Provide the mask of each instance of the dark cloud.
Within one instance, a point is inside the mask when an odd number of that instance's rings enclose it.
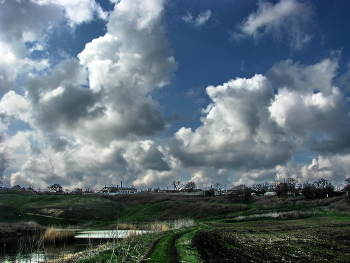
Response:
[[[25,39],[30,41],[32,37],[41,37],[44,33],[49,25],[57,24],[64,17],[64,13],[60,10],[58,6],[52,5],[39,5],[31,1],[20,1],[6,0],[1,2],[1,10],[2,8],[0,19],[0,37],[7,42],[10,42]],[[35,36],[27,36],[26,34],[31,34]]]
[[[9,167],[10,158],[9,157],[7,152],[0,152],[0,176],[3,176],[4,171]]]
[[[267,77],[275,87],[279,89],[286,88],[290,90],[296,90],[304,92],[311,91],[320,91],[327,95],[328,95],[332,88],[332,81],[336,74],[335,72],[338,66],[338,58],[327,58],[318,63],[314,65],[303,65],[298,63],[294,63],[290,60],[282,61],[274,64],[272,68],[267,71],[266,75]]]
[[[222,148],[215,151],[215,150],[206,149],[205,151],[192,153],[184,146],[184,143],[176,139],[172,139],[169,144],[169,154],[178,159],[182,163],[183,167],[213,167],[217,169],[221,169],[225,168],[232,169],[237,171],[241,170],[243,171],[253,169],[267,169],[275,167],[277,165],[282,165],[292,158],[293,148],[290,143],[281,143],[277,145],[267,145],[263,146],[252,142],[245,142],[232,144],[227,146],[226,149]]]
[[[156,147],[151,147],[150,149],[145,152],[144,152],[143,156],[140,156],[140,164],[142,165],[143,169],[149,170],[164,171],[170,171],[170,167],[168,163],[164,161],[164,157],[163,153],[159,151]]]
[[[39,76],[35,75],[26,79],[25,86],[28,91],[28,97],[32,100],[33,104],[39,103],[40,98],[42,98],[46,93],[59,87],[67,87],[76,86],[81,84],[85,84],[86,80],[86,74],[78,63],[80,62],[74,59],[69,59],[63,61],[54,67],[50,75],[48,76]]]
[[[80,120],[92,120],[103,115],[105,108],[102,106],[97,106],[95,105],[101,97],[101,93],[95,93],[91,90],[73,86],[65,88],[61,87],[57,89],[57,94],[52,93],[52,96],[49,96],[40,101],[37,106],[36,124],[49,130],[54,130],[62,126],[64,126],[71,129],[78,125]]]
[[[60,152],[64,151],[67,147],[71,146],[71,142],[66,138],[61,136],[59,137],[54,137],[50,139],[51,145],[51,146],[56,152]]]

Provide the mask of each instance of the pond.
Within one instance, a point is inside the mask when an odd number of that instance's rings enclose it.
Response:
[[[103,244],[113,239],[120,238],[124,238],[136,232],[135,231],[125,230],[92,231],[84,231],[76,231],[76,238],[74,243],[66,244],[63,243],[59,244],[42,244],[40,235],[26,235],[15,237],[0,238],[0,263],[16,262],[17,263],[35,263],[59,258],[65,255],[75,253],[89,249],[101,244]],[[137,230],[136,233],[141,234],[148,231],[143,231]]]

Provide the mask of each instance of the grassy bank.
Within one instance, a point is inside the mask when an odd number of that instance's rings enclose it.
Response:
[[[91,195],[32,195],[8,194],[2,193],[0,197],[0,222],[15,222],[32,221],[44,226],[57,225],[65,226],[70,225],[77,225],[84,228],[109,228],[117,222],[122,223],[134,222],[136,224],[143,222],[166,221],[181,218],[190,218],[201,221],[226,220],[235,220],[240,216],[245,216],[278,212],[284,212],[284,217],[319,216],[325,216],[332,213],[350,214],[350,196],[343,196],[310,200],[303,197],[291,197],[279,198],[275,196],[268,196],[254,197],[252,201],[241,203],[233,203],[225,196],[207,197],[181,196],[161,194],[144,194],[111,196]]]

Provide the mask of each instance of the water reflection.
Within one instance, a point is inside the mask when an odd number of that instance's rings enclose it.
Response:
[[[148,231],[110,230],[108,231],[77,231],[76,235],[76,239],[74,243],[47,244],[43,244],[42,239],[40,235],[29,235],[14,237],[0,238],[0,263],[8,262],[19,263],[35,263],[59,258],[65,255],[80,252],[94,247],[98,245],[103,244],[115,238],[124,238],[132,234],[140,234]]]
[[[99,230],[97,231],[77,231],[76,235],[75,237],[79,239],[80,238],[84,238],[99,239],[97,238],[105,239],[124,238],[130,235],[146,233],[150,231],[138,230]]]

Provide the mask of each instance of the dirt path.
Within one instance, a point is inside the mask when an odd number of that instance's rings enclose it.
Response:
[[[143,258],[138,262],[140,263],[144,263],[148,262],[149,259],[152,254],[153,253],[156,246],[161,239],[162,238],[157,238],[159,239],[155,240],[150,248]]]
[[[173,239],[171,241],[170,245],[170,249],[169,253],[170,257],[169,263],[180,263],[178,257],[179,259],[179,254],[177,250],[175,245],[176,241],[181,235],[182,234],[179,234],[175,235]]]
[[[173,237],[170,242],[169,257],[169,261],[163,263],[180,263],[179,258],[179,254],[176,248],[175,244],[177,239],[181,237],[183,233],[179,233]],[[144,263],[148,262],[156,247],[160,240],[166,237],[162,237],[162,238],[157,239],[152,245],[145,256],[138,262],[143,263]]]

